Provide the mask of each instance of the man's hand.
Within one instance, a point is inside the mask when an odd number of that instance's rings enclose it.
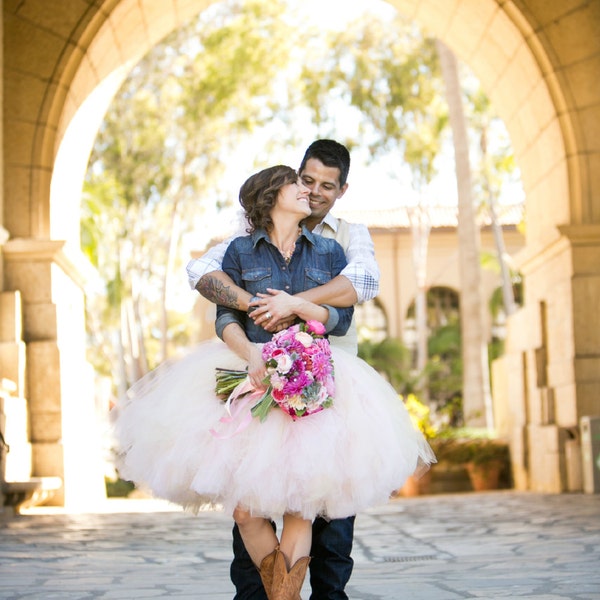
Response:
[[[248,314],[253,319],[256,324],[261,326],[267,331],[272,333],[280,331],[292,325],[295,320],[297,315],[297,311],[304,302],[301,298],[286,293],[280,290],[276,290],[268,288],[267,294],[259,293],[256,300],[250,301],[250,306],[257,307]]]
[[[329,317],[329,309],[306,300],[299,295],[291,295],[283,291],[267,288],[267,293],[257,293],[257,299],[249,303],[258,307],[249,314],[256,324],[261,326],[266,330],[270,332],[278,331],[292,324],[298,318],[304,321],[315,320],[327,324]]]

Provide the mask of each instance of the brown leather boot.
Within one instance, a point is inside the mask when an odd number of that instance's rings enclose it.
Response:
[[[272,600],[273,573],[274,569],[275,557],[278,550],[278,547],[261,560],[259,571],[260,575],[268,600]]]
[[[271,600],[301,600],[300,593],[310,560],[310,557],[303,557],[298,560],[288,572],[284,556],[281,551],[276,550],[273,573],[272,592]]]

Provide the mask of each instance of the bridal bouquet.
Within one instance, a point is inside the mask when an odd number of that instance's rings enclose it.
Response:
[[[262,354],[268,372],[264,382],[268,386],[251,409],[252,416],[259,417],[261,421],[265,420],[271,408],[279,407],[295,419],[313,414],[331,406],[335,391],[333,362],[329,342],[324,336],[325,329],[322,323],[310,320],[305,323],[296,324],[275,334],[263,347]],[[217,379],[216,392],[223,397],[228,396],[228,404],[243,395],[256,393],[248,384],[246,371],[217,369]]]

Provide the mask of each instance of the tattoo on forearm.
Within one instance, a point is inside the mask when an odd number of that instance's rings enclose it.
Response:
[[[224,285],[221,281],[205,276],[199,280],[196,286],[197,291],[204,297],[216,304],[236,309],[240,308],[238,295],[228,286]]]

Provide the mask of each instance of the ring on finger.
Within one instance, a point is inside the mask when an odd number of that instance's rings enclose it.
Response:
[[[269,320],[273,317],[272,316],[270,312],[266,312],[265,315],[266,319]]]

